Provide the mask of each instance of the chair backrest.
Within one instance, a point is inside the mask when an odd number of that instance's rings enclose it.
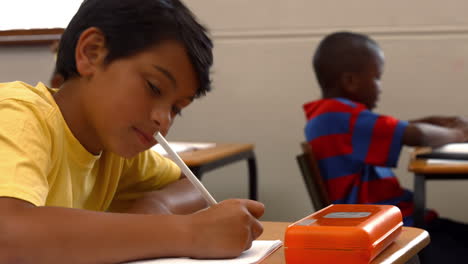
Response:
[[[320,172],[317,161],[310,146],[311,145],[306,142],[301,143],[302,153],[296,156],[297,161],[301,171],[308,193],[310,197],[315,210],[319,210],[331,204],[323,179],[320,174]]]

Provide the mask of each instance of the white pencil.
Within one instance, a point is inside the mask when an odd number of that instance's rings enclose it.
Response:
[[[193,185],[199,190],[210,206],[218,203],[216,201],[199,180],[188,167],[183,161],[180,157],[170,146],[163,136],[157,131],[153,136],[158,142],[172,158],[175,163],[179,166],[184,174]]]

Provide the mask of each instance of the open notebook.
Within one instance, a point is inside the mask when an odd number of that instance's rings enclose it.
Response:
[[[174,151],[178,153],[188,151],[203,149],[214,147],[217,143],[209,143],[189,142],[169,142],[169,144]],[[162,155],[167,155],[167,153],[164,149],[160,144],[158,144],[151,148],[151,149],[157,152]]]
[[[453,144],[448,144],[438,148],[434,148],[431,152],[427,153],[422,153],[417,155],[417,158],[436,159],[462,160],[468,160],[468,143],[451,143]]]
[[[243,252],[239,257],[232,259],[201,259],[179,258],[163,258],[151,260],[146,260],[131,262],[126,263],[128,264],[205,264],[203,263],[212,264],[251,264],[258,263],[264,259],[277,249],[282,245],[282,240],[255,240],[249,250]]]

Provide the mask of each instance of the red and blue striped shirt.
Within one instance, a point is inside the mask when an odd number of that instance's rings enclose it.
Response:
[[[402,147],[402,138],[408,123],[389,116],[380,115],[370,111],[363,105],[343,98],[333,98],[315,101],[305,104],[304,109],[308,121],[305,127],[305,134],[316,158],[330,198],[333,203],[362,204],[389,204],[398,206],[402,212],[405,226],[413,226],[413,198],[411,192],[401,187],[391,168],[396,167]]]

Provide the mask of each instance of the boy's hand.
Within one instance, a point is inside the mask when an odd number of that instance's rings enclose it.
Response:
[[[264,204],[255,201],[242,199],[233,199],[224,201],[209,208],[191,215],[191,226],[193,253],[191,256],[195,258],[230,258],[239,256],[245,250],[249,249],[252,245],[252,241],[259,237],[263,231],[263,227],[257,219],[264,214]]]

